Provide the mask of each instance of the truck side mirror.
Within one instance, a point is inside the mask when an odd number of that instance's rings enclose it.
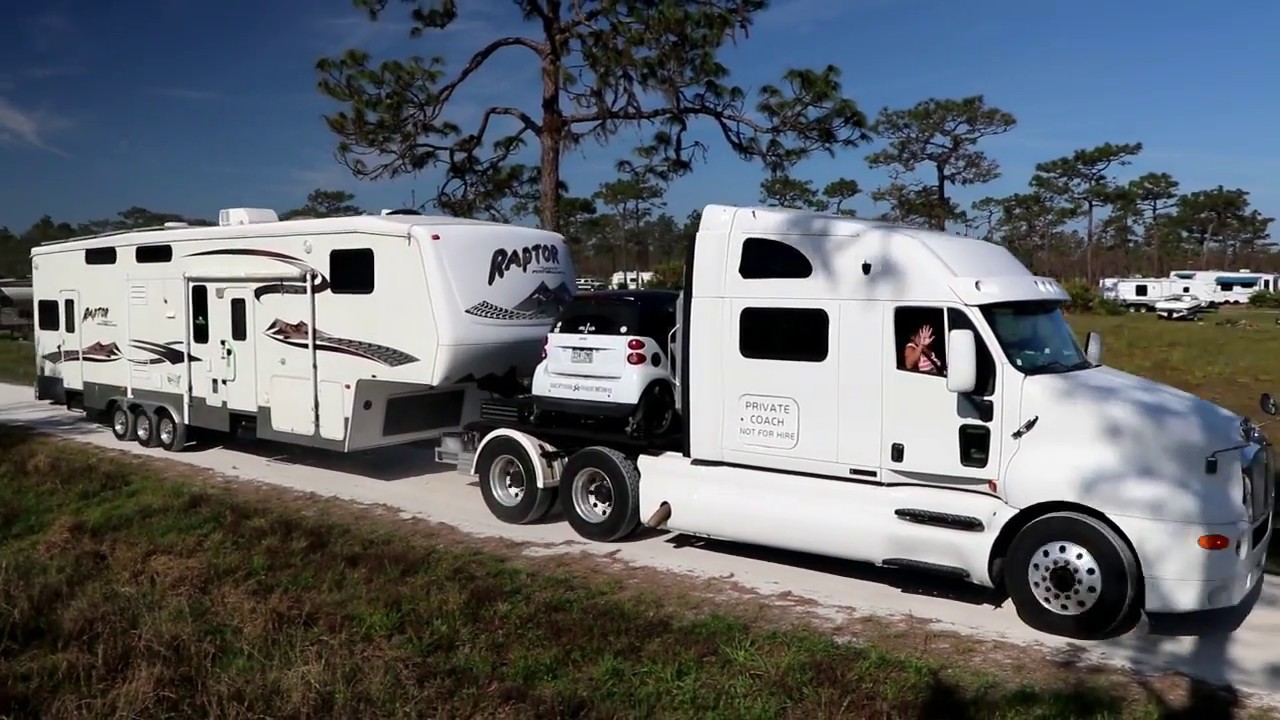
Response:
[[[973,331],[968,329],[953,329],[948,333],[947,340],[948,365],[946,379],[948,391],[959,394],[971,393],[975,388],[977,376],[977,358],[976,341]]]
[[[1089,332],[1086,338],[1085,353],[1086,357],[1093,365],[1101,365],[1102,361],[1102,339],[1100,333],[1095,332]]]

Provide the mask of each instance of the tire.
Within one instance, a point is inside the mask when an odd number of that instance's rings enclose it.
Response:
[[[140,408],[134,412],[135,436],[136,441],[141,447],[148,448],[155,448],[158,444],[155,431],[155,416],[144,408]]]
[[[156,414],[155,432],[158,446],[169,452],[183,452],[187,443],[187,425],[177,420],[166,410],[158,410]]]
[[[627,435],[637,439],[648,439],[661,437],[667,434],[676,421],[674,392],[670,384],[663,381],[652,382],[645,388],[627,424]]]
[[[585,448],[572,455],[565,464],[560,483],[560,503],[567,521],[577,534],[586,539],[601,542],[614,542],[625,537],[639,526],[639,472],[635,464],[620,452],[609,448],[596,446]]]
[[[1081,640],[1101,640],[1125,634],[1138,622],[1140,610],[1141,578],[1136,559],[1124,540],[1103,522],[1080,513],[1058,512],[1035,519],[1017,534],[1010,545],[1003,571],[1007,591],[1021,619],[1030,627],[1054,635]]]
[[[477,468],[482,497],[491,514],[502,521],[511,524],[527,524],[542,519],[555,503],[557,493],[555,488],[539,488],[536,484],[536,472],[533,460],[520,442],[508,436],[501,436],[485,444],[478,457]]]
[[[136,440],[136,417],[122,404],[115,404],[110,411],[108,421],[114,436],[118,441],[127,442]]]

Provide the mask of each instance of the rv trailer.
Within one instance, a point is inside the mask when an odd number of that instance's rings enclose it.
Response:
[[[1184,270],[1172,271],[1168,277],[1178,280],[1194,282],[1205,288],[1203,292],[1195,293],[1202,298],[1216,304],[1247,304],[1254,293],[1259,291],[1274,292],[1280,289],[1280,275],[1272,273],[1256,273],[1246,268],[1236,271],[1204,271]]]
[[[180,224],[78,238],[39,245],[31,251],[36,312],[36,398],[60,402],[108,422],[117,438],[180,451],[188,428],[228,432],[251,430],[261,438],[345,452],[429,439],[459,428],[488,391],[511,393],[537,367],[543,338],[562,305],[574,295],[574,268],[561,235],[536,229],[448,217],[401,214],[279,221],[271,209],[239,208],[220,211],[218,227],[190,227]]]
[[[552,343],[546,362],[558,379],[582,375],[581,399],[599,399],[623,346],[639,362],[669,369],[679,412],[676,433],[648,441],[588,424],[581,415],[542,413],[538,394],[485,401],[478,420],[443,438],[436,457],[477,478],[493,515],[511,523],[535,522],[557,503],[578,535],[599,542],[619,541],[642,527],[930,572],[1000,590],[1030,627],[1075,639],[1115,637],[1134,627],[1142,613],[1185,613],[1240,605],[1261,579],[1271,537],[1275,490],[1269,444],[1250,421],[1189,393],[1101,365],[1101,337],[1091,332],[1082,349],[1060,310],[1069,296],[1055,280],[1034,276],[1003,246],[938,232],[794,210],[708,205],[688,254],[667,361],[630,321],[613,352],[577,352],[600,337],[567,335]],[[1259,400],[1265,414],[1276,415],[1276,403],[1265,393]]]
[[[1196,278],[1184,278],[1112,277],[1099,280],[1100,293],[1102,297],[1116,302],[1128,308],[1130,312],[1153,312],[1158,304],[1170,298],[1177,298],[1189,295],[1200,299],[1208,306],[1214,305],[1215,294],[1212,285]]]

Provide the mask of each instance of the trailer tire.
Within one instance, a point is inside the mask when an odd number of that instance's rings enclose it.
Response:
[[[187,444],[187,425],[175,419],[169,411],[164,409],[158,409],[155,415],[156,420],[155,429],[158,446],[169,452],[182,452]]]
[[[477,459],[477,473],[483,499],[491,514],[501,521],[511,524],[527,524],[542,519],[556,502],[557,488],[539,488],[536,481],[536,471],[533,460],[520,442],[511,437],[503,436],[494,438],[485,444]],[[519,477],[518,485],[512,483],[517,473]]]
[[[127,407],[120,403],[114,403],[109,412],[109,422],[113,435],[118,441],[127,442],[136,440],[136,417]]]
[[[625,537],[639,526],[639,472],[634,462],[618,451],[600,446],[593,446],[578,451],[568,459],[561,474],[560,506],[568,522],[578,535],[589,540],[601,542],[614,542]]]
[[[1081,640],[1103,640],[1126,634],[1137,623],[1140,614],[1141,576],[1136,558],[1126,542],[1110,527],[1101,520],[1076,512],[1055,512],[1033,520],[1012,539],[1004,566],[1006,589],[1020,617],[1028,626],[1046,633]]]
[[[134,411],[135,425],[135,438],[139,446],[146,448],[152,448],[157,447],[158,443],[155,430],[155,415],[143,407],[139,407]]]

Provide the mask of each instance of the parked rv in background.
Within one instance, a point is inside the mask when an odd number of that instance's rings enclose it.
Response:
[[[402,214],[280,221],[271,209],[239,208],[220,211],[218,227],[189,227],[182,223],[46,243],[31,250],[36,307],[36,398],[58,401],[110,423],[117,438],[181,451],[188,427],[231,432],[246,429],[265,439],[346,451],[418,441],[458,428],[485,390],[514,391],[539,363],[542,341],[562,306],[575,294],[573,264],[561,235],[531,228],[447,217]]]
[[[1214,302],[1210,298],[1214,288],[1203,281],[1196,279],[1131,277],[1127,278],[1103,278],[1099,284],[1102,297],[1117,302],[1133,311],[1142,312],[1153,312],[1157,304],[1166,299],[1190,295],[1203,301],[1208,305]]]
[[[650,271],[642,271],[631,270],[615,272],[610,278],[609,285],[610,289],[634,289],[643,288],[652,280],[654,273]]]
[[[1272,273],[1255,273],[1246,268],[1236,271],[1204,271],[1184,270],[1171,272],[1169,278],[1199,283],[1206,288],[1204,294],[1196,293],[1203,299],[1220,304],[1233,304],[1248,303],[1250,296],[1257,291],[1273,292],[1280,289],[1280,275]]]

